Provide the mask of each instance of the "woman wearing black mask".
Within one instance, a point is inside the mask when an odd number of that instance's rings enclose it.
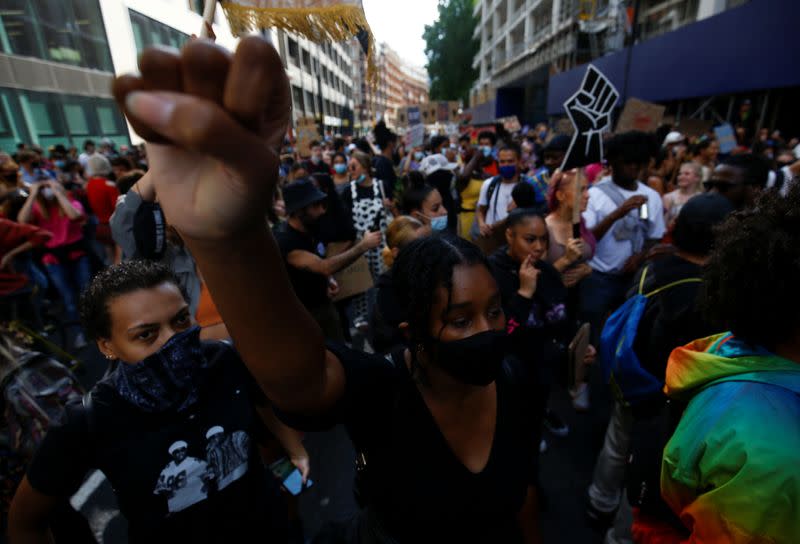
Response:
[[[50,430],[33,459],[13,502],[9,533],[13,542],[40,542],[47,538],[49,517],[54,506],[77,491],[88,471],[98,468],[110,481],[129,526],[129,542],[222,542],[251,541],[254,533],[276,542],[285,541],[286,511],[274,480],[266,476],[256,445],[267,436],[267,428],[278,438],[306,480],[309,460],[297,434],[276,420],[263,395],[231,346],[218,342],[202,342],[176,278],[163,265],[136,260],[106,269],[94,279],[81,300],[81,312],[85,327],[107,359],[119,362],[91,391],[81,406],[68,407],[66,421]]]
[[[504,360],[506,323],[497,286],[479,249],[467,241],[436,238],[419,239],[402,250],[393,266],[399,299],[407,306],[408,322],[403,327],[413,348],[397,353],[392,360],[333,346],[327,350],[321,333],[290,287],[271,231],[261,227],[270,192],[277,181],[277,158],[269,149],[283,137],[290,114],[291,92],[282,62],[274,48],[257,35],[242,39],[233,58],[212,55],[213,46],[200,40],[188,42],[179,54],[156,49],[143,52],[142,62],[154,62],[163,76],[188,71],[183,79],[205,81],[212,64],[224,74],[225,102],[219,104],[172,87],[170,93],[144,92],[133,89],[163,89],[167,79],[131,76],[116,80],[115,93],[141,134],[171,142],[150,156],[151,174],[164,210],[196,256],[215,301],[253,376],[285,419],[300,427],[324,427],[342,421],[365,462],[361,475],[364,510],[360,520],[362,542],[538,542],[536,497],[530,465],[537,449],[531,438],[539,425],[525,365]],[[206,120],[197,131],[185,130],[197,117]],[[231,145],[214,145],[222,131]]]

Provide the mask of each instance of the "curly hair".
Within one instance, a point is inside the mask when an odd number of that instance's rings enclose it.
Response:
[[[412,346],[426,345],[433,340],[429,330],[436,290],[442,286],[448,291],[448,301],[451,297],[453,269],[458,265],[482,265],[490,269],[486,258],[478,247],[464,239],[450,236],[432,236],[415,240],[401,250],[393,266],[393,279],[397,300],[406,301],[406,315],[408,319],[410,337]]]
[[[97,274],[80,297],[79,310],[82,324],[88,336],[93,339],[107,338],[111,336],[112,323],[109,308],[110,301],[115,298],[142,289],[148,289],[156,287],[164,283],[171,283],[179,287],[185,299],[188,299],[173,272],[162,264],[146,260],[131,260],[109,267]]]
[[[707,289],[705,305],[708,316],[747,342],[771,349],[798,332],[800,320],[795,310],[800,302],[800,243],[800,185],[795,184],[784,199],[775,191],[764,192],[757,202],[755,209],[732,214],[717,230],[716,246],[705,274]]]

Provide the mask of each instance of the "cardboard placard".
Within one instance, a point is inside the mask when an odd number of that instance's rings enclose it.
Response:
[[[678,125],[678,130],[688,137],[698,137],[707,134],[711,129],[713,125],[713,121],[689,118],[683,118]]]
[[[572,388],[576,387],[583,382],[585,377],[586,367],[583,362],[589,346],[591,328],[589,323],[584,323],[579,329],[568,348],[568,359],[569,383]]]
[[[648,132],[654,132],[662,123],[664,114],[666,107],[661,105],[637,99],[638,98],[630,98],[626,102],[623,110],[616,127],[616,133],[621,133],[633,130]]]
[[[406,108],[407,124],[411,126],[419,124],[422,122],[422,118],[419,106],[410,106]]]
[[[348,267],[340,271],[333,276],[339,286],[339,290],[337,294],[334,298],[334,302],[346,299],[365,292],[369,290],[374,284],[368,261],[363,254],[361,257]],[[351,244],[348,242],[335,242],[327,245],[327,256],[333,256],[338,255],[347,249]]]
[[[304,158],[310,157],[311,153],[310,145],[312,141],[321,139],[318,132],[318,126],[315,120],[310,117],[304,117],[297,120],[296,136],[298,153]]]
[[[719,144],[720,152],[723,154],[730,154],[738,145],[733,127],[730,124],[726,123],[725,124],[715,127],[714,131]]]
[[[564,104],[564,108],[571,123],[575,127],[575,131],[561,167],[563,171],[599,162],[603,159],[603,133],[610,129],[611,121],[611,114],[619,97],[619,93],[609,79],[594,66],[590,64],[587,68],[580,87]]]
[[[405,136],[405,140],[406,148],[420,147],[424,144],[425,128],[423,124],[418,124],[410,127],[407,132]]]
[[[522,127],[518,118],[516,115],[513,115],[497,119],[498,123],[502,123],[505,130],[511,133],[520,131]]]

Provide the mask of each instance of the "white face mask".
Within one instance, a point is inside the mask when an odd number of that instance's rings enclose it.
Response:
[[[43,187],[41,191],[42,196],[47,200],[51,200],[55,198],[55,194],[53,189],[49,187]]]

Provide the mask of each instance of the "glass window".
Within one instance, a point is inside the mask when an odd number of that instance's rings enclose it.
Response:
[[[99,105],[96,109],[100,130],[103,135],[116,134],[121,133],[119,119],[119,114],[115,105]]]
[[[56,101],[57,95],[53,95],[49,93],[41,93],[27,92],[29,109],[36,132],[38,136],[52,136],[59,135],[63,133],[60,113]]]
[[[38,42],[34,22],[34,17],[30,6],[26,0],[3,0],[2,7],[0,11],[0,22],[3,26],[7,39],[7,43],[2,43],[3,51],[7,53],[42,58],[43,54]]]
[[[152,19],[130,9],[129,14],[131,20],[137,51],[138,54],[145,48],[151,46],[160,45],[179,48],[189,39],[188,35]]]
[[[76,135],[86,135],[90,134],[89,125],[82,104],[66,103],[63,108],[64,110],[64,115],[69,133]]]
[[[296,86],[292,86],[292,90],[294,105],[294,109],[297,111],[305,111],[303,96],[302,90]]]

